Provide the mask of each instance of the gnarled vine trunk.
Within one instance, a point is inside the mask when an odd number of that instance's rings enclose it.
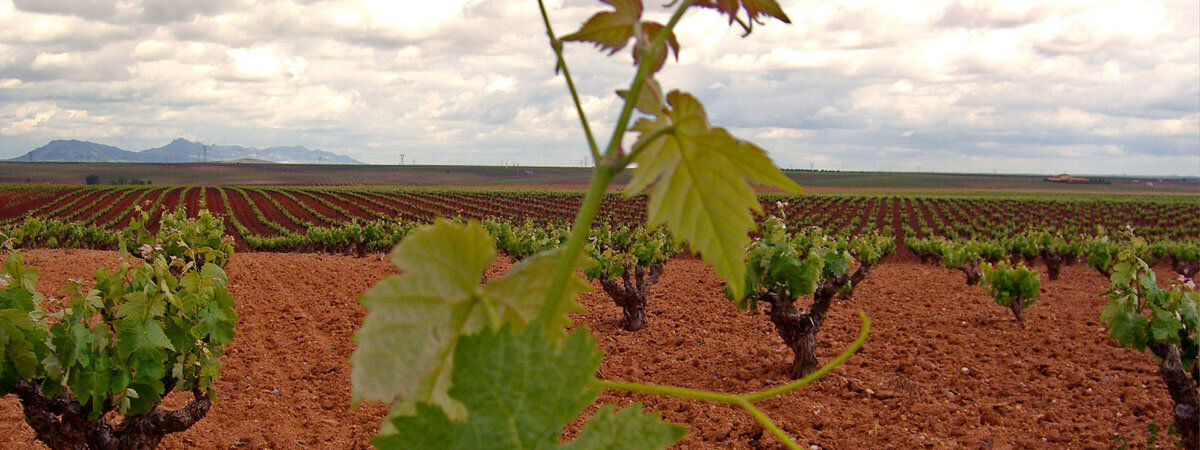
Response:
[[[849,280],[849,284],[853,288],[840,293],[838,298],[847,299],[853,296],[854,288],[856,288],[869,273],[873,265],[862,264],[852,275]]]
[[[1025,299],[1018,297],[1011,300],[1009,305],[1010,309],[1013,313],[1015,319],[1018,324],[1018,327],[1023,329],[1024,325],[1023,324],[1023,311]]]
[[[1057,280],[1059,277],[1061,269],[1064,264],[1068,264],[1071,262],[1061,254],[1053,252],[1045,251],[1041,254],[1046,265],[1048,274],[1050,280]]]
[[[606,277],[599,278],[603,289],[624,312],[619,326],[626,331],[637,331],[643,329],[646,325],[645,309],[649,288],[657,282],[662,273],[663,267],[660,263],[646,268],[637,265],[631,270],[627,270],[622,274],[619,284],[617,279]]]
[[[1191,376],[1183,369],[1180,346],[1173,344],[1154,344],[1149,347],[1153,353],[1161,359],[1160,373],[1166,385],[1170,396],[1174,403],[1172,414],[1175,422],[1175,428],[1180,434],[1183,448],[1192,449],[1200,448],[1200,383],[1200,371],[1194,366]]]
[[[870,271],[873,266],[864,263],[850,276],[843,275],[827,280],[818,286],[814,294],[813,305],[805,312],[801,312],[794,307],[795,298],[784,298],[772,292],[759,293],[759,300],[770,305],[769,317],[779,335],[787,346],[793,351],[794,357],[791,367],[791,376],[796,379],[805,377],[818,369],[819,363],[815,353],[817,341],[816,336],[820,329],[834,297],[843,287],[850,283],[850,291],[845,294],[849,296]]]
[[[1190,279],[1194,280],[1197,273],[1200,272],[1200,262],[1194,263],[1189,263],[1179,259],[1174,255],[1170,255],[1172,268],[1178,273]]]
[[[816,341],[816,333],[819,331],[832,300],[833,294],[822,296],[814,292],[814,302],[807,312],[802,313],[795,308],[794,303],[795,299],[786,299],[776,294],[769,292],[762,294],[762,299],[770,305],[769,317],[777,332],[784,342],[793,352],[794,356],[790,371],[793,378],[801,378],[815,371],[818,365],[815,353]]]
[[[74,397],[66,393],[53,397],[44,397],[39,386],[26,380],[20,380],[13,390],[20,400],[27,422],[34,431],[37,438],[54,450],[67,449],[154,449],[166,434],[182,431],[189,428],[206,415],[211,405],[210,401],[198,388],[192,391],[194,399],[179,410],[171,411],[155,409],[143,414],[127,417],[120,426],[115,428],[107,422],[103,414],[97,420],[89,420],[85,410]],[[116,408],[111,401],[104,404],[105,413]],[[174,383],[170,382],[164,394],[169,393]]]
[[[982,271],[980,270],[978,261],[971,261],[956,268],[958,270],[963,272],[966,276],[966,285],[978,285],[982,276]]]

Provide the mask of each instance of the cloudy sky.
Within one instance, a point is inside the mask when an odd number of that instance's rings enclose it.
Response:
[[[177,136],[209,143],[255,146],[300,145],[342,153],[370,163],[399,163],[401,153],[418,164],[467,164],[580,165],[588,154],[562,78],[558,78],[534,0],[453,1],[363,0],[348,1],[0,0],[0,158],[14,157],[55,139],[84,139],[135,150],[161,146]],[[665,88],[691,91],[707,105],[711,121],[767,149],[781,167],[830,169],[1196,175],[1200,170],[1200,5],[1197,0],[1129,1],[799,1],[783,0],[793,25],[770,22],[745,39],[713,11],[691,11],[677,30],[683,52],[658,76]],[[620,108],[612,91],[628,84],[634,70],[627,50],[609,58],[585,44],[568,44],[566,54],[594,129],[605,137]],[[594,0],[548,1],[556,32],[567,34],[604,5]],[[650,0],[647,15],[665,21],[666,10]]]

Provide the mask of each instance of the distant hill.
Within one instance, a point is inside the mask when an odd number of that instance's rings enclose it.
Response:
[[[124,150],[116,147],[78,140],[55,140],[22,156],[11,161],[30,162],[138,162],[144,161],[138,153]]]
[[[349,157],[321,150],[311,149],[301,146],[284,146],[261,149],[237,146],[208,145],[179,138],[162,147],[148,149],[138,152],[127,151],[116,147],[78,140],[56,140],[10,161],[23,162],[127,162],[172,163],[211,161],[258,160],[277,163],[318,164],[364,164]]]

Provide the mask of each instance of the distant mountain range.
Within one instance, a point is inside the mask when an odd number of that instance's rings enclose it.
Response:
[[[26,162],[141,162],[154,163],[215,162],[237,160],[261,160],[266,162],[308,164],[365,164],[347,156],[335,154],[327,151],[311,149],[301,146],[284,146],[261,149],[237,146],[208,145],[179,138],[161,147],[134,152],[107,145],[75,140],[56,140],[9,161]]]

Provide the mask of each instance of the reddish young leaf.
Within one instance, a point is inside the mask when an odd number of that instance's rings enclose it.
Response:
[[[740,6],[745,9],[750,23],[759,21],[758,16],[763,15],[773,17],[785,23],[791,23],[790,20],[779,5],[775,0],[702,0],[694,4],[698,6],[715,9],[729,16],[731,24],[735,19]]]
[[[581,29],[562,38],[563,41],[584,41],[593,42],[596,46],[609,51],[613,54],[623,48],[634,34],[636,24],[640,21],[642,13],[642,5],[640,0],[600,0],[614,7],[615,11],[597,13],[586,22]]]
[[[639,63],[639,48],[649,48],[651,43],[665,28],[662,24],[648,21],[641,24],[641,31],[638,37],[638,45],[633,48],[633,59],[635,65]],[[672,32],[666,36],[666,47],[672,51],[677,61],[680,47],[676,35]],[[656,54],[656,60],[651,73],[655,73],[661,69],[666,60],[667,52],[663,51]]]
[[[649,76],[644,82],[640,93],[635,103],[635,107],[640,111],[655,116],[661,115],[664,111],[663,94],[661,86],[653,76]],[[624,100],[629,92],[628,90],[618,90],[616,94]]]

